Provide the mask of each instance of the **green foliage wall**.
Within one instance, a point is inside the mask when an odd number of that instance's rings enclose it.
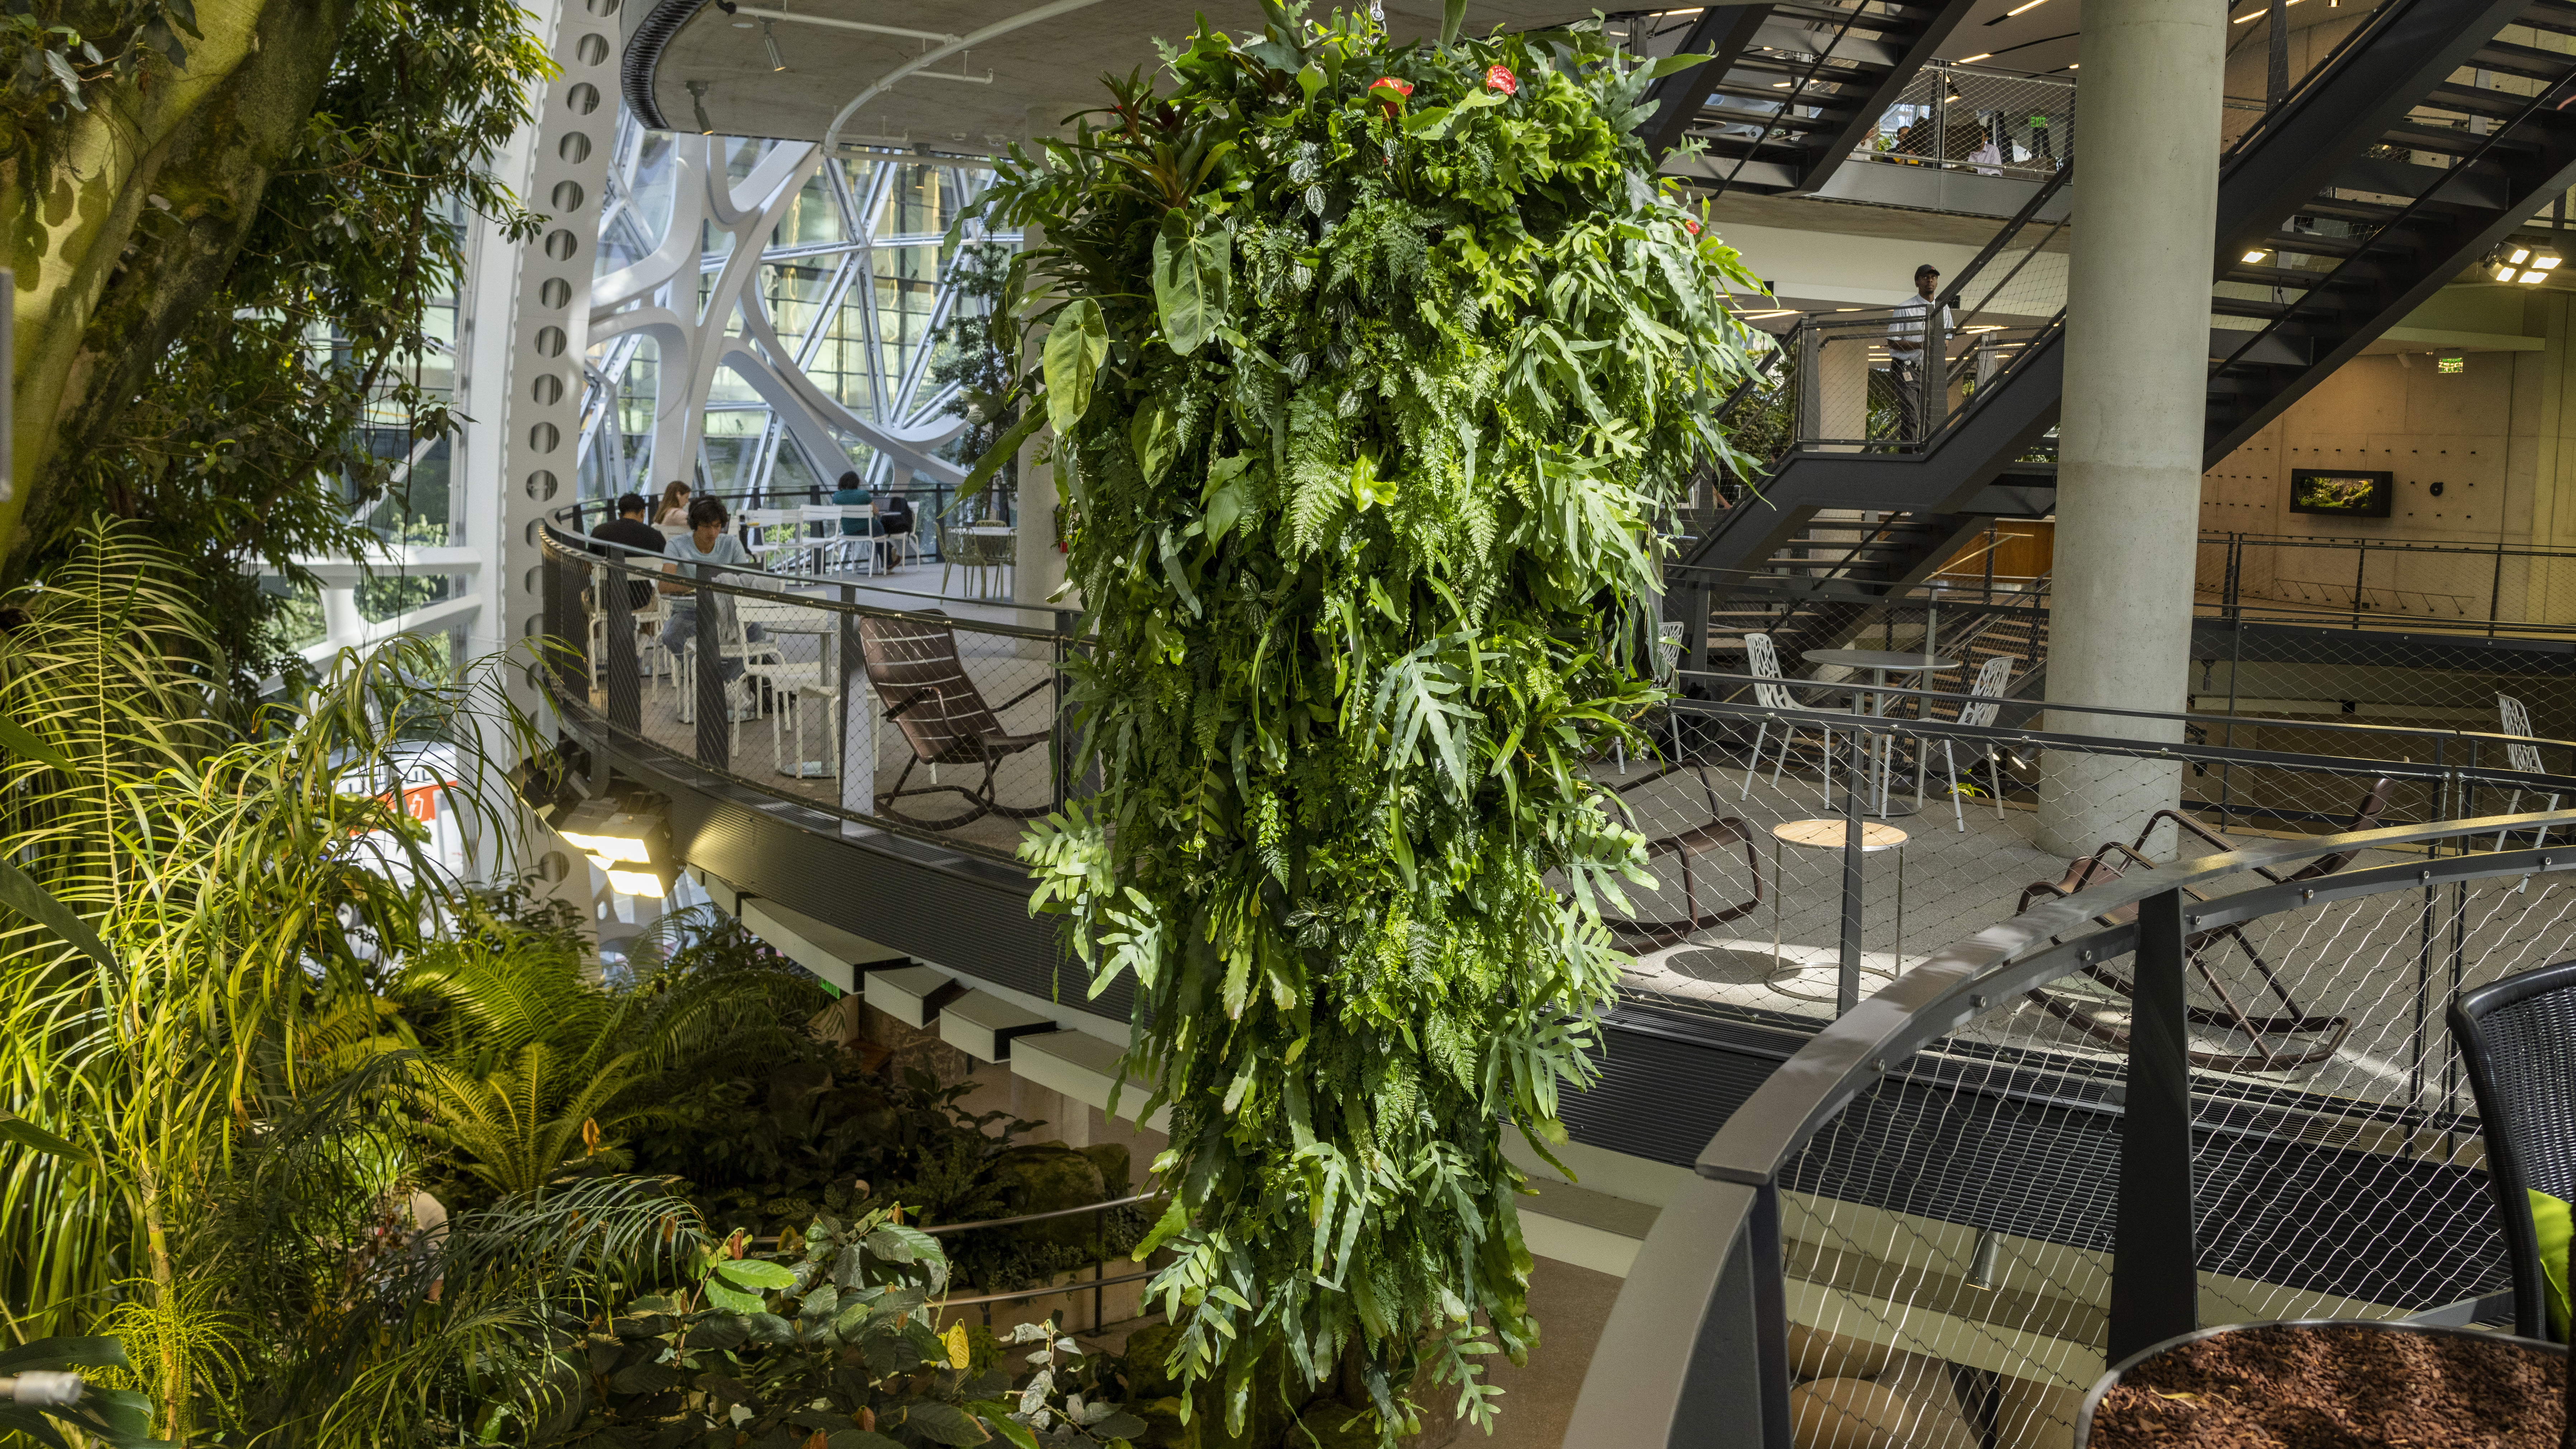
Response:
[[[1223,1380],[1236,1419],[1255,1364],[1279,1347],[1309,1383],[1356,1368],[1392,1437],[1425,1368],[1480,1419],[1492,1411],[1471,1355],[1535,1341],[1505,1130],[1559,1141],[1558,1086],[1590,1076],[1585,1053],[1619,972],[1595,903],[1644,857],[1589,769],[1652,700],[1656,514],[1698,460],[1740,464],[1708,417],[1748,364],[1726,294],[1759,287],[1698,221],[1657,191],[1635,128],[1649,75],[1590,29],[1396,46],[1362,17],[1312,24],[1272,6],[1264,35],[1239,41],[1203,28],[1150,79],[1111,80],[1111,109],[1004,169],[985,219],[1045,230],[1022,264],[1030,318],[1046,322],[1042,401],[988,461],[1049,420],[1071,527],[1069,570],[1098,637],[1074,699],[1101,771],[1099,795],[1041,826],[1023,852],[1099,985],[1133,972],[1141,1001],[1130,1055],[1173,1107],[1173,1146],[1158,1168],[1179,1191],[1158,1234],[1179,1256],[1154,1285],[1184,1326],[1175,1371]]]

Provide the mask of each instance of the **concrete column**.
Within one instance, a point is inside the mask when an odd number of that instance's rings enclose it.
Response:
[[[2050,701],[2178,712],[2185,703],[2204,431],[2208,317],[2227,17],[2221,7],[2201,0],[2092,0],[2085,10],[2085,61],[2075,101],[2083,150],[2074,214],[2047,691]],[[2055,753],[2044,761],[2038,843],[2062,856],[2088,853],[2108,839],[2132,839],[2146,817],[2177,802],[2181,771],[2177,763]],[[2052,710],[2048,722],[2056,730],[2160,741],[2179,740],[2179,724]]]
[[[1075,599],[1054,600],[1066,577],[1066,557],[1055,548],[1055,511],[1060,501],[1052,465],[1037,461],[1043,446],[1034,438],[1022,446],[1014,462],[1017,477],[1015,563],[1012,580],[1014,601],[1030,608],[1079,607]],[[1022,366],[1035,369],[1044,336],[1042,329],[1031,336]],[[1030,223],[1023,229],[1022,249],[1032,249],[1045,245],[1042,228]]]

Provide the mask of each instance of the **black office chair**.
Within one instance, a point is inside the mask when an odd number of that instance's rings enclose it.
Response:
[[[2576,959],[2531,970],[2458,995],[2448,1008],[2448,1024],[2472,1087],[2482,1123],[2486,1168],[2506,1238],[2518,1335],[2549,1339],[2546,1281],[2526,1189],[2576,1201]]]

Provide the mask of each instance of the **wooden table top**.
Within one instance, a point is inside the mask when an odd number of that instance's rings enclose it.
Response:
[[[1847,822],[1839,818],[1821,818],[1781,822],[1771,827],[1771,833],[1784,844],[1807,848],[1842,849],[1847,839]],[[1862,848],[1865,853],[1901,847],[1909,838],[1908,833],[1900,828],[1880,823],[1864,822],[1862,829]]]

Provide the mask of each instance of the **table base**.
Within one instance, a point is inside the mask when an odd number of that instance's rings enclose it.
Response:
[[[1831,1004],[1838,1001],[1841,970],[1839,961],[1795,963],[1782,959],[1764,982],[1769,989],[1794,998]],[[1894,982],[1896,974],[1884,967],[1863,964],[1858,971],[1864,981],[1874,978],[1882,982]],[[1865,997],[1871,993],[1865,988],[1861,993]]]

